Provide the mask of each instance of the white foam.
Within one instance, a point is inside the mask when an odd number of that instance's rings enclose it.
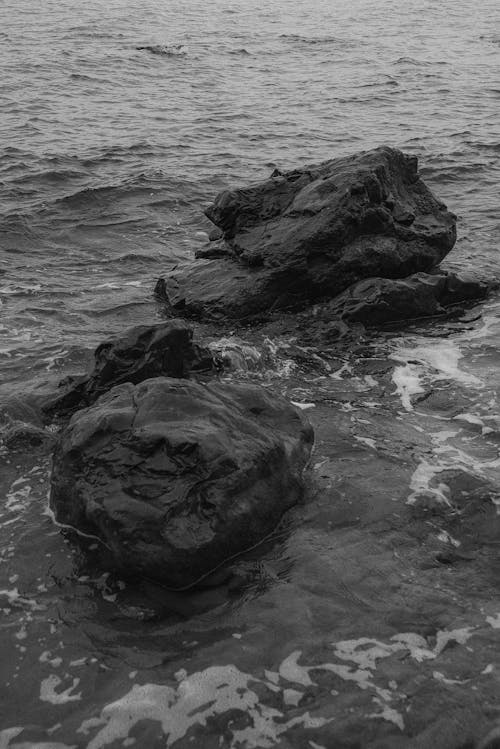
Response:
[[[309,676],[309,669],[298,664],[298,660],[301,655],[301,651],[294,651],[282,662],[279,668],[279,673],[282,678],[288,681],[307,686],[314,684]]]
[[[469,681],[468,679],[462,680],[451,679],[447,677],[442,673],[438,671],[433,671],[433,678],[445,684],[451,685],[456,684],[462,685],[468,683]]]
[[[0,730],[0,749],[8,749],[11,740],[19,735],[25,729],[22,727],[11,727],[11,728]]]
[[[374,718],[381,719],[385,720],[394,724],[402,731],[404,730],[404,720],[402,715],[395,709],[390,707],[378,698],[374,698],[374,702],[382,708],[381,712],[377,713],[372,713],[367,716],[370,718]]]
[[[209,344],[210,350],[219,355],[228,363],[231,368],[245,371],[255,367],[262,361],[262,355],[256,348],[249,345],[237,337],[231,336],[222,338]],[[278,350],[276,346],[274,353]]]
[[[331,379],[338,380],[344,380],[344,375],[348,375],[352,374],[352,369],[351,365],[346,361],[339,369],[329,375]]]
[[[62,684],[62,680],[56,675],[52,674],[41,682],[39,699],[42,701],[57,705],[63,704],[70,702],[81,700],[81,693],[76,694],[72,694],[73,690],[79,685],[80,679],[74,678],[71,686],[60,692],[55,692],[56,688]]]
[[[377,659],[390,655],[396,648],[366,638],[362,638],[357,641],[353,640],[336,643],[335,655],[346,660],[359,661],[361,666],[354,668],[345,664],[331,663],[325,663],[309,666],[302,666],[297,662],[301,655],[301,651],[295,651],[283,661],[279,670],[280,674],[284,679],[307,686],[315,683],[309,675],[311,671],[321,670],[331,672],[343,680],[355,683],[360,689],[373,691],[384,707],[383,713],[377,713],[377,717],[383,718],[387,715],[389,720],[393,721],[394,715],[390,706],[393,695],[391,691],[378,686],[373,681],[373,675],[369,665],[376,664]],[[370,643],[374,643],[368,654],[364,646]],[[363,646],[363,652],[356,653],[356,649],[359,645]],[[396,725],[403,726],[403,720],[401,716]],[[387,706],[388,712],[384,712]]]
[[[87,662],[87,657],[82,657],[82,658],[70,661],[69,666],[72,667],[80,667],[86,664]],[[137,675],[135,671],[134,676]]]
[[[446,469],[442,464],[433,465],[424,459],[417,467],[411,477],[410,482],[410,488],[411,492],[407,500],[407,504],[414,504],[422,494],[431,494],[441,503],[450,506],[449,493],[449,487],[443,482],[439,483],[438,486],[430,486],[430,482],[440,473]]]
[[[265,669],[264,674],[267,680],[276,685],[279,681],[279,674],[274,671],[266,670]]]
[[[389,357],[402,365],[396,367],[391,378],[397,387],[395,393],[401,397],[403,407],[408,411],[413,410],[411,399],[412,395],[424,392],[423,379],[430,381],[445,379],[471,387],[482,387],[483,383],[478,377],[461,369],[459,363],[463,356],[462,352],[456,342],[450,339],[441,339],[429,342],[428,339],[416,338],[413,346],[409,346],[405,340],[401,339],[395,341],[397,346]]]
[[[37,292],[42,289],[42,285],[39,283],[30,285],[30,284],[21,283],[17,284],[9,284],[5,286],[0,287],[0,293],[7,295],[19,294],[21,292]]]
[[[378,660],[388,657],[401,650],[408,650],[411,658],[418,662],[437,658],[451,640],[464,645],[473,634],[472,626],[451,630],[441,630],[436,633],[436,645],[431,649],[426,639],[420,635],[412,632],[398,633],[392,636],[389,642],[363,637],[356,640],[348,640],[335,643],[335,655],[339,658],[356,664],[364,670],[373,670],[377,665]]]
[[[496,629],[500,629],[500,613],[498,613],[493,616],[487,616],[486,619],[487,623],[493,628]]]
[[[276,744],[280,735],[295,725],[302,725],[307,728],[321,727],[329,721],[324,718],[312,718],[307,712],[286,722],[282,712],[260,702],[257,694],[248,685],[259,680],[241,671],[234,665],[211,667],[183,678],[176,688],[166,685],[146,684],[133,686],[131,690],[120,699],[104,707],[99,718],[92,718],[83,722],[78,731],[87,735],[93,728],[100,727],[99,731],[87,744],[87,749],[100,749],[115,741],[126,740],[130,730],[138,721],[150,719],[159,722],[166,737],[166,747],[170,746],[185,736],[193,726],[206,726],[207,718],[233,710],[245,711],[251,719],[251,725],[240,729],[233,729],[231,746],[258,746],[265,749]]]
[[[36,600],[29,599],[19,593],[18,587],[10,589],[0,589],[0,596],[4,596],[7,598],[9,605],[18,605],[40,611],[45,610],[45,606],[38,604]]]
[[[459,434],[459,431],[449,430],[440,430],[442,431],[432,432],[430,435],[432,442],[438,444],[436,445],[441,445]]]
[[[466,330],[463,335],[464,339],[468,343],[472,340],[488,337],[491,333],[491,329],[493,326],[498,324],[499,320],[497,310],[500,305],[496,304],[488,305],[488,311],[495,310],[492,316],[486,315],[486,309],[483,315],[482,322],[482,326],[474,330]]]
[[[86,533],[75,527],[69,524],[62,523],[57,520],[54,512],[50,506],[49,502],[50,494],[50,490],[47,494],[47,503],[43,509],[42,514],[48,517],[56,527],[69,530],[82,537],[94,540],[105,546],[109,550],[109,546],[99,537],[93,534]]]
[[[455,642],[464,645],[473,635],[473,627],[465,627],[449,631],[450,630],[442,630],[437,633],[436,638],[436,644],[434,650],[437,657],[445,648],[449,642]]]
[[[52,655],[50,651],[45,651],[39,656],[39,661],[43,663],[49,663],[52,667],[57,668],[62,664],[62,657],[56,657],[52,658],[51,655]]]
[[[430,483],[435,483],[435,477],[445,471],[455,471],[460,470],[474,476],[497,482],[500,465],[500,455],[490,459],[482,460],[453,445],[443,443],[456,433],[443,431],[431,434],[431,440],[435,443],[434,452],[436,456],[434,464],[423,458],[412,475],[410,482],[410,494],[407,500],[407,504],[414,504],[422,493],[432,494],[440,502],[449,505],[450,490],[445,482],[440,482],[437,486]],[[490,499],[500,514],[500,495],[490,490]],[[439,461],[441,455],[445,457]]]
[[[312,408],[314,408],[316,404],[312,403],[308,403],[291,401],[291,404],[297,407],[302,410],[306,410]]]
[[[460,369],[459,362],[463,356],[456,342],[450,339],[441,339],[432,342],[426,341],[413,347],[401,346],[391,354],[391,358],[407,366],[414,367],[409,362],[418,361],[426,370],[431,379],[448,379],[469,386],[481,386],[482,382],[479,378]]]
[[[50,356],[40,359],[40,361],[46,363],[46,368],[45,366],[46,371],[50,371],[59,363],[61,359],[65,357],[69,352],[65,349],[60,349],[54,353]]]
[[[193,728],[206,726],[209,718],[235,710],[246,712],[249,718],[245,728],[232,728],[231,746],[258,746],[263,749],[274,746],[284,732],[297,724],[306,728],[318,728],[328,723],[330,719],[311,716],[307,711],[287,721],[281,711],[262,702],[252,685],[261,684],[283,694],[283,704],[292,707],[295,712],[307,688],[316,684],[311,673],[318,671],[327,671],[372,693],[374,702],[381,709],[368,716],[385,720],[404,730],[403,717],[391,704],[395,697],[402,697],[396,692],[397,684],[392,680],[387,688],[374,683],[374,672],[379,661],[403,650],[418,662],[437,658],[451,640],[464,645],[473,634],[473,628],[466,627],[459,629],[438,631],[435,645],[431,648],[425,638],[413,632],[395,634],[386,642],[366,637],[334,643],[335,658],[352,663],[325,663],[314,665],[300,664],[302,653],[298,650],[294,651],[283,660],[276,671],[264,671],[265,681],[241,671],[234,665],[210,667],[190,675],[182,668],[176,675],[178,685],[136,684],[121,698],[103,708],[99,716],[86,719],[77,731],[86,735],[97,728],[97,733],[86,743],[87,749],[102,749],[113,742],[120,741],[130,743],[129,732],[140,720],[156,720],[161,724],[168,748],[184,737]],[[63,693],[71,699],[75,684]],[[59,682],[55,683],[56,677],[51,677],[52,693]]]
[[[408,364],[395,368],[391,378],[396,386],[395,394],[400,396],[403,407],[408,411],[412,411],[413,407],[411,399],[412,396],[424,392],[424,389],[420,381],[420,375],[414,365]]]
[[[371,670],[375,668],[379,659],[387,657],[395,651],[394,645],[387,644],[370,638],[363,637],[358,639],[337,642],[335,645],[335,655],[342,660],[346,660],[355,663],[365,669]]]
[[[11,487],[6,496],[5,509],[10,512],[20,512],[26,508],[30,502],[32,489],[31,484],[24,483],[23,486],[16,488]],[[29,479],[25,479],[26,482]]]
[[[361,443],[366,445],[371,448],[376,450],[376,443],[374,439],[373,438],[369,438],[356,435],[353,435],[355,440]]]
[[[482,427],[485,425],[482,419],[476,415],[469,413],[463,413],[452,417],[456,420],[465,421],[472,424],[478,425]]]
[[[293,689],[283,689],[283,700],[285,705],[297,707],[301,699],[304,695],[304,693]]]
[[[453,537],[448,532],[443,530],[437,535],[437,539],[442,542],[449,544],[457,548],[461,546],[461,542]]]

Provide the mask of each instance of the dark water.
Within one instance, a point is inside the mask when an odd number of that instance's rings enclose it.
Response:
[[[334,726],[344,726],[350,709],[365,723],[368,740],[417,733],[403,695],[404,676],[386,666],[406,646],[412,667],[429,679],[428,703],[447,681],[499,693],[493,655],[500,608],[497,602],[495,540],[480,523],[473,528],[482,545],[483,576],[473,592],[463,573],[431,572],[414,561],[423,548],[468,549],[473,541],[461,525],[454,537],[438,518],[422,537],[408,537],[395,521],[423,494],[444,505],[464,491],[488,492],[491,534],[497,529],[500,423],[498,414],[500,298],[495,296],[465,320],[379,335],[349,352],[298,350],[288,338],[236,337],[226,330],[217,346],[239,351],[249,370],[244,373],[306,405],[317,434],[308,501],[290,520],[272,546],[241,562],[244,584],[234,592],[220,588],[183,599],[164,594],[158,611],[158,591],[134,590],[83,566],[46,513],[49,466],[47,451],[4,444],[1,449],[0,567],[1,673],[0,747],[170,746],[299,747],[332,746]],[[386,143],[418,155],[423,178],[459,217],[459,239],[447,266],[500,278],[498,190],[500,179],[500,7],[495,0],[481,2],[361,0],[267,2],[87,0],[3,0],[0,10],[0,429],[37,421],[25,395],[34,383],[84,369],[97,342],[130,325],[162,319],[151,292],[156,278],[190,257],[206,240],[210,227],[202,211],[220,189],[265,177],[276,166],[285,169]],[[441,656],[449,639],[459,645],[464,673],[448,673]],[[391,542],[382,541],[375,531],[391,514]]]

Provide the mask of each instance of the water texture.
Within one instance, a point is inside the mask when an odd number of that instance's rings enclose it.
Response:
[[[349,710],[364,719],[366,741],[417,735],[426,723],[426,708],[452,688],[490,700],[498,687],[497,662],[500,603],[495,604],[500,425],[498,413],[499,297],[495,297],[456,323],[431,323],[369,338],[344,356],[310,349],[299,352],[291,340],[236,339],[226,330],[213,345],[237,358],[243,375],[276,388],[309,411],[317,436],[309,499],[270,545],[241,563],[242,590],[164,597],[158,611],[158,591],[137,590],[88,568],[64,540],[46,508],[50,466],[46,451],[2,444],[0,484],[1,748],[138,746],[331,747],[336,735],[348,735]],[[446,265],[488,278],[500,278],[498,188],[500,180],[500,7],[497,1],[358,0],[180,1],[175,0],[2,0],[0,14],[0,428],[38,422],[26,394],[35,384],[85,369],[96,344],[128,326],[163,319],[151,292],[157,277],[194,256],[211,227],[202,210],[223,188],[265,178],[274,168],[287,169],[387,143],[417,155],[424,179],[458,216],[458,242]],[[473,554],[479,575],[472,604],[470,580],[461,568],[426,569],[419,562],[423,549],[430,554]],[[441,509],[419,537],[405,535],[404,512],[412,513],[423,495]],[[462,522],[455,511],[463,495],[486,498],[494,518]],[[413,721],[408,699],[416,673],[431,683]],[[391,544],[363,527],[386,523],[391,508]],[[462,661],[448,663],[450,641]]]

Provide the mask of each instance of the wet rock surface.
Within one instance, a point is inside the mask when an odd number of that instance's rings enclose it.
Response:
[[[100,538],[104,563],[130,577],[151,577],[176,588],[191,586],[233,555],[240,554],[271,532],[286,511],[300,501],[303,491],[302,474],[312,447],[313,431],[299,410],[260,386],[245,384],[200,385],[190,381],[158,377],[135,386],[128,383],[114,388],[93,406],[76,414],[62,434],[54,455],[51,504],[59,522]]]
[[[150,378],[159,376],[188,377],[191,372],[209,372],[215,364],[209,350],[193,343],[193,331],[184,321],[173,320],[156,325],[133,327],[117,337],[104,342],[97,347],[94,356],[95,363],[91,373],[77,378],[69,378],[60,383],[60,392],[53,397],[47,399],[41,408],[47,417],[68,416],[78,409],[87,407],[93,403],[103,394],[115,386],[127,382],[136,384]]]
[[[369,327],[391,322],[446,314],[449,307],[473,302],[485,298],[494,285],[446,271],[437,271],[431,274],[425,273],[417,273],[402,279],[372,278],[361,281],[338,295],[328,308],[333,318],[337,317],[348,322],[361,322]]]
[[[249,187],[222,192],[205,213],[223,232],[224,242],[219,240],[198,255],[205,257],[165,279],[164,296],[171,309],[184,314],[202,317],[222,315],[237,318],[264,314],[272,310],[302,306],[319,299],[332,298],[357,281],[369,277],[396,278],[431,269],[439,263],[453,247],[456,237],[455,217],[431,192],[418,175],[416,158],[386,146],[287,173],[276,172],[266,181]]]

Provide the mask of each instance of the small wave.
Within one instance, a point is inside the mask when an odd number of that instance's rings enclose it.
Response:
[[[42,285],[39,283],[30,284],[28,283],[12,283],[4,286],[0,286],[0,294],[8,296],[27,295],[31,295],[40,292],[42,289]],[[18,333],[18,330],[13,332]]]
[[[75,73],[71,73],[68,77],[72,80],[78,80],[90,82],[100,82],[99,79],[83,74]]]
[[[229,51],[230,56],[231,55],[242,55],[246,56],[251,54],[249,51],[244,48],[237,48],[239,49],[234,49]]]
[[[59,205],[63,205],[73,209],[100,204],[101,205],[105,202],[116,201],[128,197],[137,190],[141,191],[147,189],[149,193],[164,187],[162,181],[165,177],[155,174],[150,175],[142,173],[135,177],[121,183],[106,185],[95,187],[86,187],[76,192],[57,199],[54,202]],[[151,184],[156,182],[158,186]]]
[[[82,310],[90,317],[94,317],[99,318],[117,314],[123,315],[129,313],[137,315],[138,311],[149,309],[154,310],[155,306],[154,302],[150,299],[147,298],[142,301],[133,301],[115,305],[102,309],[88,309]]]
[[[55,182],[57,183],[66,181],[72,179],[78,179],[86,176],[85,173],[70,169],[64,170],[51,169],[32,175],[30,179],[39,179],[43,181]]]
[[[500,46],[500,36],[498,35],[481,35],[479,38],[481,41],[498,46]]]
[[[382,86],[388,86],[397,87],[400,85],[397,80],[388,76],[384,79],[361,84],[355,86],[356,89],[371,88]]]
[[[40,245],[41,240],[39,235],[34,232],[30,226],[26,217],[20,214],[9,214],[0,221],[0,234],[2,237],[2,245],[4,249],[10,249],[14,248],[18,251],[22,251],[23,246],[35,247]]]
[[[76,26],[68,29],[67,33],[63,35],[63,39],[73,39],[75,35],[86,38],[97,39],[106,39],[123,38],[124,34],[115,32],[106,32],[98,30],[89,26]]]
[[[24,151],[16,147],[12,146],[4,146],[0,151],[2,157],[17,157],[26,155]]]
[[[441,164],[437,163],[433,165],[430,163],[420,168],[420,173],[424,178],[428,177],[437,180],[442,180],[452,182],[456,180],[458,182],[466,177],[470,177],[482,175],[488,172],[488,164],[481,163]]]
[[[138,253],[127,253],[116,257],[115,257],[102,261],[101,265],[113,265],[120,264],[120,265],[132,263],[158,263],[159,257],[158,255],[149,255]]]
[[[95,166],[107,162],[122,162],[126,161],[132,156],[148,157],[153,156],[157,153],[157,149],[146,141],[131,144],[127,146],[111,146],[96,153],[83,158],[79,158],[79,162],[86,168]]]
[[[72,180],[86,178],[88,173],[72,169],[56,169],[50,168],[45,170],[41,170],[37,172],[31,172],[12,178],[9,182],[10,185],[28,185],[49,183],[53,185],[63,183]]]
[[[55,201],[56,204],[62,204],[72,208],[78,208],[86,204],[99,202],[113,192],[120,190],[120,186],[114,186],[107,186],[94,188],[88,187],[69,195],[60,198]]]
[[[403,56],[395,60],[394,64],[398,65],[400,64],[418,66],[424,67],[431,66],[442,66],[450,64],[445,61],[438,61],[421,60],[411,57],[407,56]]]
[[[477,149],[481,151],[500,153],[500,141],[493,143],[486,143],[479,141],[467,140],[469,141],[464,141],[466,145]]]
[[[352,42],[343,38],[334,36],[317,36],[309,37],[298,34],[281,34],[280,38],[293,43],[299,43],[311,45],[336,44],[342,46],[351,46]]]
[[[187,49],[185,45],[181,44],[175,45],[153,45],[137,46],[135,50],[142,51],[146,51],[152,54],[157,55],[170,57],[183,56],[187,56]]]

